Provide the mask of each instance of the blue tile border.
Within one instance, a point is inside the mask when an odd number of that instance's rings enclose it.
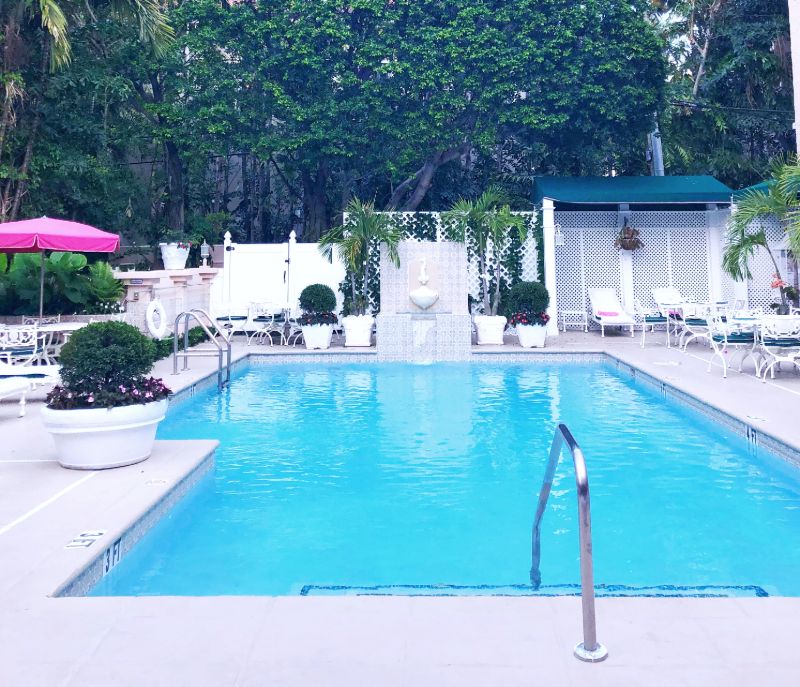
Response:
[[[463,592],[478,591],[480,596],[533,597],[581,596],[581,585],[575,584],[541,585],[538,589],[529,584],[490,585],[486,584],[470,585],[446,584],[389,584],[383,585],[350,586],[346,585],[304,585],[299,592],[299,596],[312,596],[315,592],[324,594],[328,592],[339,594],[343,592],[359,596],[387,595],[396,596],[475,596]],[[733,596],[751,596],[763,598],[769,596],[768,591],[757,585],[699,585],[695,586],[666,584],[660,585],[638,586],[615,584],[597,584],[595,588],[595,596],[600,597],[704,598],[725,598]]]
[[[118,536],[114,542],[94,558],[77,574],[60,586],[51,596],[55,597],[75,597],[86,596],[102,577],[113,567],[142,539],[152,527],[208,474],[213,470],[215,449],[212,449],[199,464],[180,480]]]
[[[751,447],[756,453],[760,447],[795,467],[800,468],[800,449],[780,440],[770,434],[762,428],[753,426],[677,387],[650,374],[608,353],[604,353],[605,359],[609,362],[621,373],[627,373],[634,382],[642,382],[655,389],[664,397],[689,407],[715,422],[720,424],[747,440]]]

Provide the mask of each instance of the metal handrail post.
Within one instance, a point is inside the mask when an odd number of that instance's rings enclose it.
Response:
[[[225,344],[225,351],[219,340],[220,331],[207,312],[201,309],[193,309],[179,314],[175,321],[175,327],[173,349],[173,374],[178,374],[178,357],[183,356],[184,361],[183,370],[188,370],[188,358],[192,355],[204,355],[204,353],[189,353],[189,319],[195,319],[216,349],[216,355],[218,363],[218,386],[221,391],[225,383],[230,381],[231,353],[231,343],[223,337]],[[185,324],[184,335],[184,351],[179,351],[180,322],[182,318]],[[223,381],[222,373],[223,357],[227,353],[226,382]]]
[[[184,318],[184,352],[188,352],[189,346],[189,321],[190,315],[187,313]],[[188,356],[184,356],[184,363],[183,370],[188,370]]]
[[[550,493],[557,466],[565,443],[572,457],[576,483],[579,518],[579,535],[583,636],[583,642],[577,644],[574,650],[575,657],[588,662],[598,662],[607,658],[608,650],[597,641],[593,571],[593,553],[592,549],[590,495],[588,477],[584,456],[582,451],[566,425],[560,423],[556,428],[539,496],[532,531],[532,564],[530,574],[532,584],[537,590],[541,583],[540,560],[541,523]]]

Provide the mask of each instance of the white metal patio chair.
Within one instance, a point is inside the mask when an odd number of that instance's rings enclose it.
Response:
[[[14,365],[29,365],[43,358],[43,337],[36,326],[17,326],[0,329],[0,361]]]
[[[711,372],[714,359],[718,357],[722,363],[723,373],[723,378],[726,378],[729,365],[728,357],[731,352],[740,354],[738,372],[742,371],[744,361],[748,358],[752,358],[754,363],[757,376],[760,368],[760,363],[758,359],[757,340],[755,326],[751,325],[741,326],[730,322],[720,313],[716,312],[709,315],[707,322],[708,330],[708,338],[713,352],[708,365],[707,372]]]
[[[762,381],[766,382],[768,372],[773,380],[775,373],[775,368],[781,369],[781,364],[785,363],[791,365],[796,371],[800,366],[800,315],[796,316],[769,316],[762,318],[759,328],[759,337],[760,349],[764,358],[764,364],[761,371]]]
[[[14,365],[0,361],[0,379],[25,379],[30,385],[32,389],[42,385],[60,384],[60,365]]]
[[[663,314],[660,309],[646,309],[642,306],[641,302],[637,300],[635,305],[636,315],[641,319],[642,323],[641,347],[645,348],[645,342],[646,334],[649,328],[650,333],[654,333],[657,326],[663,326],[667,332],[667,336],[669,336],[668,328],[669,324],[667,316]]]
[[[250,308],[249,319],[254,328],[248,338],[248,345],[250,345],[255,338],[260,343],[265,343],[265,339],[269,341],[270,345],[274,345],[272,335],[276,333],[279,335],[279,343],[283,344],[285,340],[285,332],[286,318],[283,310],[271,304],[257,303],[253,303]]]
[[[610,326],[623,328],[628,327],[633,338],[634,334],[635,319],[624,310],[613,288],[595,288],[588,291],[592,312],[591,316],[593,321],[600,325],[602,338],[604,335],[605,327]]]

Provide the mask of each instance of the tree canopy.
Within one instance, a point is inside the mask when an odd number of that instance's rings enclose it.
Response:
[[[478,194],[491,184],[499,184],[523,207],[527,202],[531,173],[645,173],[644,140],[662,106],[666,74],[664,44],[644,0],[589,0],[580,4],[559,0],[354,0],[345,2],[190,0],[165,10],[176,40],[160,54],[142,45],[139,22],[115,23],[113,5],[100,5],[68,28],[73,61],[55,74],[39,68],[33,54],[22,74],[27,94],[24,106],[18,107],[10,143],[16,164],[3,169],[6,180],[24,179],[20,213],[44,212],[79,217],[151,242],[167,231],[211,233],[230,227],[240,240],[281,240],[294,228],[310,240],[321,236],[354,195],[373,199],[377,207],[404,209],[446,208],[458,197]],[[30,144],[30,163],[24,170],[19,163]],[[27,30],[45,36],[41,25]]]

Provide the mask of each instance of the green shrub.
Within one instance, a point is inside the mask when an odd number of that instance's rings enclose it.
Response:
[[[173,352],[173,337],[169,337],[162,339],[152,339],[156,349],[155,359],[160,360],[169,357]],[[197,326],[189,330],[189,346],[192,347],[206,340],[207,337],[202,327]],[[182,349],[183,345],[182,336],[178,346]]]
[[[334,311],[336,307],[336,297],[333,291],[329,286],[321,284],[312,284],[303,289],[299,299],[301,309],[306,313],[326,313]]]
[[[48,404],[51,408],[62,409],[113,407],[145,403],[160,400],[167,397],[171,391],[161,381],[148,376],[155,360],[156,344],[134,327],[122,322],[102,322],[88,325],[76,331],[62,349],[60,357],[62,384],[55,387],[48,395]]]
[[[65,385],[75,392],[91,391],[128,385],[148,374],[153,366],[156,351],[153,342],[135,327],[121,322],[102,322],[88,325],[76,331],[62,349],[60,358],[62,379]]]
[[[547,310],[549,303],[549,295],[544,285],[538,282],[517,282],[509,291],[505,299],[507,316],[511,316],[515,313],[528,313],[539,314]]]

